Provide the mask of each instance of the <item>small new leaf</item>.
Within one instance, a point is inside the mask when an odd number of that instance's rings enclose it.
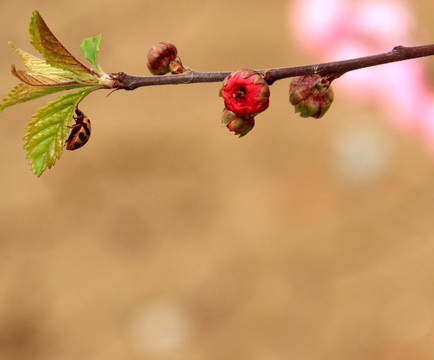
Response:
[[[78,84],[74,84],[62,86],[47,86],[43,87],[39,86],[34,86],[24,83],[18,83],[10,92],[7,97],[3,98],[0,104],[0,113],[6,108],[13,105],[31,100],[60,91],[73,89],[81,86]]]
[[[23,60],[26,70],[19,70],[12,64],[12,74],[23,82],[14,87],[10,92],[8,96],[4,98],[0,104],[0,112],[7,107],[19,103],[27,101],[60,91],[69,90],[81,87],[90,87],[94,88],[101,85],[101,80],[98,74],[87,68],[72,56],[54,36],[48,28],[38,12],[34,11],[30,24],[31,44],[44,55],[45,61],[15,47],[10,41],[9,44],[12,48]],[[101,39],[100,35],[96,49]]]
[[[97,72],[101,73],[103,72],[101,68],[96,59],[99,51],[99,47],[102,40],[102,34],[100,34],[96,37],[87,38],[82,41],[81,46],[80,46],[84,53],[86,58],[89,62],[93,64],[94,68]]]
[[[11,69],[12,74],[22,81],[11,90],[7,97],[3,98],[0,104],[0,113],[7,107],[34,99],[60,91],[69,90],[81,87],[90,86],[95,87],[98,81],[95,76],[94,84],[90,83],[85,84],[75,80],[76,75],[69,71],[62,69],[55,68],[44,61],[16,47],[10,41],[9,44],[13,49],[23,60],[26,70],[17,70],[14,64]]]
[[[59,83],[71,82],[76,76],[75,74],[67,70],[62,69],[51,66],[46,61],[36,57],[20,49],[15,47],[12,42],[8,42],[9,46],[20,56],[24,63],[27,73],[35,75],[39,74],[51,79],[46,85],[59,85]],[[16,75],[14,72],[13,70],[13,74]]]
[[[76,59],[60,42],[53,34],[44,21],[38,11],[35,10],[30,21],[29,31],[31,38],[31,43],[44,57],[47,63],[57,68],[69,71],[77,75],[81,80],[85,80],[87,78],[90,80],[94,80],[96,74]]]
[[[56,100],[50,102],[40,109],[32,116],[32,120],[26,125],[27,133],[24,138],[25,143],[24,148],[27,152],[27,157],[35,175],[39,177],[43,173],[46,168],[51,168],[63,153],[63,148],[69,134],[70,130],[68,126],[73,116],[76,106],[86,94],[93,89],[81,89],[76,92],[62,95]]]

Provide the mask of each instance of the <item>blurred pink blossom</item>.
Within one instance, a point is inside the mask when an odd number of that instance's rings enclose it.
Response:
[[[397,45],[417,45],[415,40],[416,22],[409,4],[404,0],[363,0],[359,1],[345,0],[292,0],[289,7],[288,18],[288,27],[291,35],[300,46],[321,62],[353,58],[385,52]],[[434,153],[434,92],[427,80],[426,59],[416,59],[359,70],[348,73],[334,83],[337,94],[344,94],[354,99],[379,106],[390,122],[407,131],[417,133],[425,141]]]

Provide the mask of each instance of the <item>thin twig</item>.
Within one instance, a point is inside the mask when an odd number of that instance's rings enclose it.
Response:
[[[347,72],[368,67],[417,58],[430,56],[434,55],[434,44],[410,47],[396,46],[390,51],[385,53],[369,56],[339,61],[309,65],[279,68],[265,69],[256,70],[262,73],[269,84],[281,79],[310,74],[329,75],[334,75],[334,78],[338,77]],[[156,76],[141,76],[133,75],[123,72],[109,74],[115,81],[115,88],[131,90],[144,86],[197,83],[216,82],[220,82],[231,73],[231,71],[213,72],[205,72],[189,71],[183,74]]]

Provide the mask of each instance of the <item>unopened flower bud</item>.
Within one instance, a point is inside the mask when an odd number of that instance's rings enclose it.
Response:
[[[244,136],[253,128],[255,124],[253,116],[246,115],[242,116],[243,115],[238,115],[229,110],[225,108],[222,115],[222,124],[228,128],[229,130],[233,132],[240,137]]]
[[[147,57],[147,66],[151,73],[155,75],[162,75],[167,73],[171,71],[170,67],[170,63],[177,58],[177,48],[172,44],[168,42],[162,41],[157,44],[151,48],[148,52]]]
[[[301,117],[309,117],[320,118],[325,114],[332,104],[334,97],[333,91],[330,85],[331,81],[329,76],[322,77],[317,74],[300,76],[293,79],[290,85],[290,103],[295,106],[295,112],[299,112]]]
[[[253,70],[243,70],[232,73],[224,79],[221,91],[221,95],[224,99],[226,108],[236,114],[253,116],[263,111],[268,108],[270,92],[269,87],[261,74]]]

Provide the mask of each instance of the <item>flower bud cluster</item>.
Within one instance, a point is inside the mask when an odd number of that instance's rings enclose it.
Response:
[[[255,124],[255,116],[268,108],[270,93],[269,84],[273,83],[270,76],[267,81],[267,72],[263,73],[253,70],[245,69],[230,73],[224,80],[219,94],[224,100],[225,107],[222,114],[222,124],[237,135],[244,136],[251,131]],[[289,96],[290,103],[295,106],[295,110],[303,117],[309,117],[320,118],[326,113],[334,99],[331,83],[335,75],[322,76],[317,74],[294,77],[290,85]],[[181,74],[191,70],[184,67],[178,55],[177,48],[169,42],[163,41],[157,44],[148,51],[147,58],[147,67],[153,75],[175,74]]]
[[[232,73],[224,79],[222,88],[219,94],[224,98],[225,108],[222,115],[222,124],[237,135],[241,137],[247,134],[255,125],[254,117],[261,112],[267,109],[269,105],[270,92],[269,87],[262,74],[252,70],[239,70]]]

